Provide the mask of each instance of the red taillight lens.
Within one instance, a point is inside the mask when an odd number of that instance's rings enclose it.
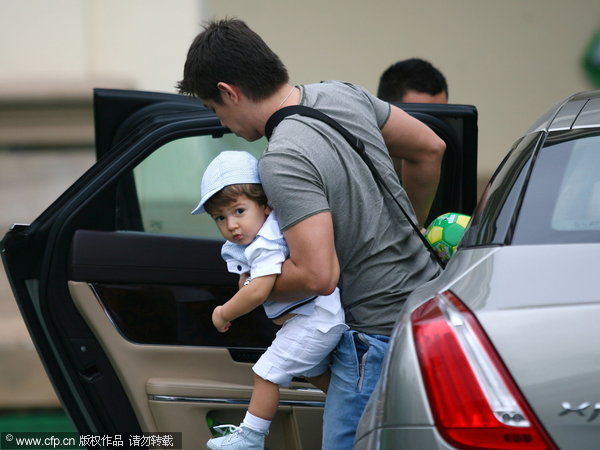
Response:
[[[433,298],[415,310],[411,317],[414,340],[426,390],[438,430],[450,444],[462,449],[555,449],[556,447],[539,423],[518,389],[478,322],[457,297],[448,291]]]

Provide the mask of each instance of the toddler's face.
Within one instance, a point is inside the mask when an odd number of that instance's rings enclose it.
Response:
[[[218,208],[211,214],[224,238],[232,242],[243,245],[247,245],[253,241],[271,211],[269,207],[261,205],[244,195],[239,195],[235,201],[226,206]]]

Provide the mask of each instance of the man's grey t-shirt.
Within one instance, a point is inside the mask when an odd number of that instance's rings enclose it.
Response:
[[[267,149],[259,161],[261,180],[270,203],[277,214],[283,231],[317,213],[328,211],[332,214],[336,249],[341,271],[339,286],[347,323],[351,328],[365,333],[389,335],[405,299],[410,292],[439,273],[439,269],[398,207],[379,187],[365,163],[336,130],[316,119],[294,115],[283,120],[274,130]],[[416,218],[407,196],[398,179],[380,131],[389,117],[390,105],[378,99],[360,87],[340,82],[325,82],[301,86],[300,104],[318,109],[336,120],[364,142],[367,152],[398,199],[416,222]]]

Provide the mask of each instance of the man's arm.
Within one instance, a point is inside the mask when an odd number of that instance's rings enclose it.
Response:
[[[316,295],[327,295],[333,292],[337,286],[340,274],[340,269],[335,248],[332,217],[330,212],[321,212],[307,218],[291,227],[283,233],[289,249],[289,258],[283,263],[281,273],[277,278],[270,300],[289,301]]]
[[[391,105],[390,115],[382,130],[382,134],[391,156],[402,159],[402,182],[415,211],[419,224],[423,225],[428,215],[436,193],[439,181],[442,158],[445,150],[445,143],[430,128],[420,121],[414,118],[396,106]]]
[[[277,275],[273,274],[254,278],[250,283],[243,287],[229,300],[225,304],[218,306],[214,309],[212,317],[213,323],[219,332],[224,332],[229,329],[231,321],[251,311],[263,303],[267,298],[273,288]]]

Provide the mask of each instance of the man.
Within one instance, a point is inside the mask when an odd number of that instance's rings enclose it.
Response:
[[[282,121],[275,129],[259,164],[261,180],[270,203],[277,214],[289,249],[289,257],[282,266],[271,299],[292,299],[328,294],[339,287],[349,329],[343,336],[334,353],[331,381],[327,394],[324,418],[323,449],[348,449],[352,447],[357,423],[378,378],[390,333],[406,296],[415,288],[439,274],[439,269],[391,199],[385,197],[364,163],[338,132],[319,120],[293,115]],[[179,91],[200,98],[206,106],[213,109],[223,124],[239,136],[251,141],[263,137],[266,122],[273,113],[283,107],[299,104],[316,108],[331,116],[362,140],[380,172],[404,206],[421,224],[425,220],[436,191],[445,144],[430,129],[401,110],[378,99],[360,87],[338,82],[291,86],[285,66],[260,37],[238,19],[211,22],[196,38],[189,50]],[[389,153],[404,160],[404,190],[393,168]]]
[[[381,99],[390,102],[417,103],[431,103],[446,104],[448,100],[448,88],[444,75],[429,62],[418,58],[412,58],[399,61],[392,65],[382,73],[379,83],[377,96]],[[393,163],[396,171],[401,174],[403,170],[403,160],[393,157]]]
[[[397,62],[384,71],[380,78],[377,96],[381,99],[390,102],[421,103],[438,103],[443,104],[448,102],[448,89],[445,77],[440,71],[427,61],[417,58],[412,58]]]

